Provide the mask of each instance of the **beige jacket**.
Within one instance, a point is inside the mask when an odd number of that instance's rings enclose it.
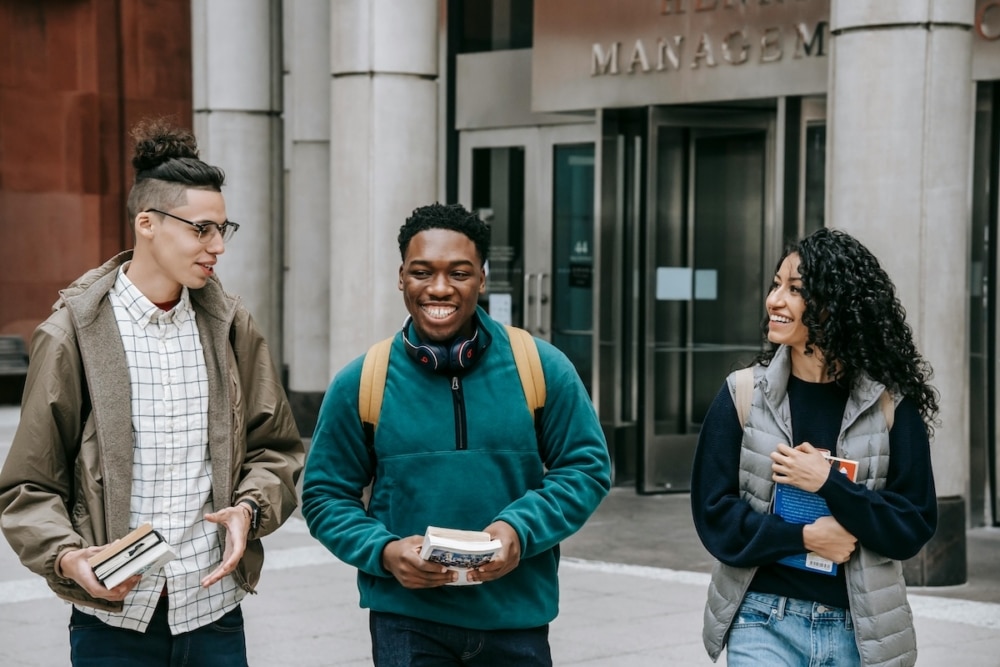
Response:
[[[0,528],[25,567],[43,576],[56,595],[75,603],[118,612],[123,604],[92,598],[73,581],[56,575],[54,566],[61,551],[108,543],[128,533],[132,480],[133,442],[129,370],[112,307],[107,297],[120,266],[132,256],[128,251],[87,273],[62,292],[53,314],[34,331],[20,421],[0,477]],[[260,538],[274,531],[288,518],[297,505],[296,483],[304,462],[304,447],[266,344],[247,311],[212,278],[204,288],[190,291],[202,342],[209,380],[208,433],[213,472],[212,487],[216,508],[225,507],[249,496],[261,507],[260,525],[249,537],[246,553],[233,575],[245,591],[254,592],[264,558]]]

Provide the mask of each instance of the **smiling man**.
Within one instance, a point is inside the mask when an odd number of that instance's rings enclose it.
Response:
[[[400,230],[399,285],[409,316],[391,343],[381,414],[369,448],[359,416],[359,392],[364,356],[354,361],[335,377],[325,397],[311,445],[303,486],[303,513],[313,535],[340,559],[358,568],[361,605],[370,609],[373,661],[379,667],[434,665],[551,665],[547,625],[558,614],[558,544],[581,527],[610,488],[610,464],[606,444],[594,408],[571,362],[554,347],[536,339],[548,396],[537,424],[528,410],[507,330],[476,305],[485,288],[485,268],[489,247],[489,227],[462,206],[436,204],[416,209]],[[427,526],[485,531],[503,544],[498,557],[466,575],[471,585],[452,587],[459,575],[419,556]],[[371,483],[370,501],[366,508],[362,491]]]
[[[135,234],[135,250],[119,254],[61,291],[53,314],[34,332],[20,422],[0,477],[0,525],[24,565],[43,577],[59,596],[73,603],[70,625],[71,662],[75,667],[120,666],[246,667],[247,660],[240,600],[257,585],[263,560],[262,537],[278,528],[296,507],[296,482],[304,460],[303,445],[265,341],[238,299],[225,293],[214,273],[216,264],[239,225],[228,220],[223,195],[224,172],[200,160],[193,135],[154,120],[135,127],[135,181],[128,198],[128,212]],[[87,562],[107,544],[147,522],[173,547],[176,559],[108,589]]]

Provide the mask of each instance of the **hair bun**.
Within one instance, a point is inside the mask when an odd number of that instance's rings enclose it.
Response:
[[[196,140],[193,134],[173,125],[164,119],[147,119],[138,123],[130,133],[136,145],[131,163],[137,172],[153,169],[171,159],[178,158],[198,158],[199,154]]]

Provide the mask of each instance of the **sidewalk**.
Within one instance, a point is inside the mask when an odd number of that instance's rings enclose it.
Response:
[[[616,488],[583,530],[564,544],[561,572],[561,613],[550,629],[555,665],[620,667],[666,665],[701,666],[712,665],[700,644],[701,620],[711,560],[694,535],[686,494],[638,496],[631,489]],[[354,571],[334,558],[311,538],[299,515],[266,541],[267,559],[258,595],[244,600],[250,663],[259,667],[370,666],[367,612],[358,607]],[[978,529],[968,535],[970,583],[944,589],[911,589],[910,596],[915,615],[921,667],[1000,666],[1000,530]],[[0,665],[49,667],[68,664],[68,606],[51,595],[41,580],[22,568],[5,542],[0,547]],[[0,460],[5,457],[16,420],[16,409],[0,406]]]

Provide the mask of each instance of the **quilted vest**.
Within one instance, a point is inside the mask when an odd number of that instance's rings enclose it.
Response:
[[[848,597],[862,664],[867,667],[907,667],[915,664],[917,651],[911,610],[907,602],[901,563],[876,553],[860,545],[845,565]],[[745,425],[741,452],[739,478],[741,497],[759,512],[769,512],[773,489],[770,454],[778,442],[792,443],[791,420],[787,395],[787,383],[791,368],[789,348],[781,346],[768,367],[754,367],[755,385],[751,407]],[[885,487],[889,463],[889,439],[886,421],[879,404],[884,386],[864,376],[848,397],[835,455],[859,461],[857,480],[874,491]],[[704,616],[703,642],[713,661],[717,660],[726,642],[729,629],[757,568],[738,568],[716,562],[712,574]],[[735,403],[734,378],[731,374],[726,380]]]

